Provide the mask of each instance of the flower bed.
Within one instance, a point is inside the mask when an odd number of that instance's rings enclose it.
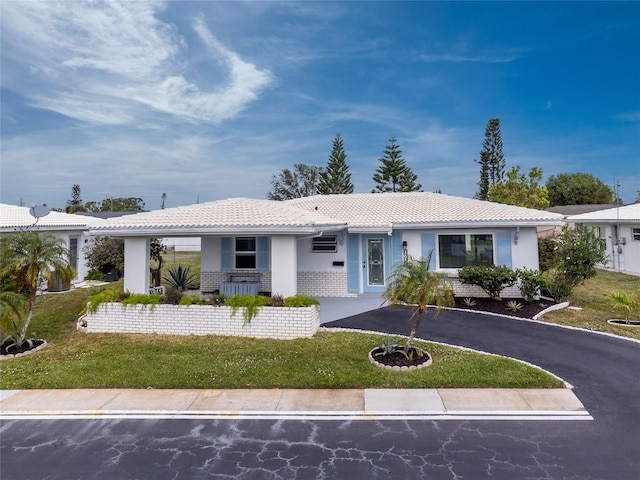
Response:
[[[140,333],[186,335],[219,335],[282,339],[307,338],[312,337],[319,327],[320,321],[319,308],[315,306],[305,307],[262,307],[249,323],[244,321],[242,307],[233,314],[231,307],[204,305],[126,305],[111,302],[98,305],[94,312],[89,311],[83,320],[87,333]]]

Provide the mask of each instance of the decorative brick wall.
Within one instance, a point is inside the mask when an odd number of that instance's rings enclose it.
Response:
[[[209,305],[194,305],[188,306],[166,305],[147,306],[139,305],[124,306],[119,303],[105,303],[98,306],[97,312],[86,314],[87,333],[140,333],[186,335],[218,335],[281,339],[310,338],[316,333],[320,323],[319,309],[314,306],[305,308],[263,307],[249,324],[243,325],[243,315],[240,309],[232,316],[230,307],[216,307]]]
[[[357,293],[348,293],[347,272],[297,272],[297,289],[298,293],[316,297],[357,297]]]
[[[467,284],[463,284],[456,278],[449,278],[453,286],[456,297],[470,297],[487,298],[489,297],[479,286]],[[505,288],[500,295],[506,298],[522,298],[521,294],[517,285]]]
[[[240,276],[248,272],[235,271],[230,272],[201,272],[200,280],[201,284],[200,289],[202,292],[209,293],[219,289],[221,283],[227,281],[229,274],[232,274]],[[260,291],[267,292],[271,291],[271,271],[263,271],[257,272],[247,273],[252,276],[260,275],[260,283],[261,281]]]

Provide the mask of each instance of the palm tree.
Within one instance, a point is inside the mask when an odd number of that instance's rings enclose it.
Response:
[[[9,235],[2,238],[1,251],[0,276],[15,278],[18,291],[26,294],[29,302],[28,313],[18,336],[15,340],[16,345],[20,346],[25,340],[28,327],[31,321],[35,305],[38,286],[41,279],[51,280],[56,273],[63,281],[69,281],[74,277],[74,272],[70,265],[69,252],[63,240],[51,234],[28,231]]]
[[[429,266],[433,252],[429,252],[428,258],[419,260],[410,258],[396,268],[389,284],[382,296],[392,306],[402,304],[416,305],[416,310],[411,318],[416,317],[415,322],[404,348],[405,353],[409,354],[412,342],[428,305],[436,305],[437,309],[436,315],[440,314],[444,307],[455,305],[453,290],[446,274],[432,271]]]

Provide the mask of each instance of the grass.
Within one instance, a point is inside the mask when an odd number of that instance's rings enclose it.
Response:
[[[608,324],[607,320],[621,317],[620,313],[614,310],[612,301],[606,294],[616,291],[634,294],[640,292],[640,277],[610,271],[598,270],[595,277],[589,279],[583,284],[575,288],[570,299],[570,305],[581,308],[581,310],[565,309],[548,313],[539,319],[546,322],[577,327],[595,331],[604,332],[640,340],[640,328],[619,326]],[[634,315],[640,320],[640,311]]]
[[[272,340],[211,336],[178,336],[103,334],[85,334],[75,331],[75,324],[88,295],[96,289],[84,289],[39,297],[31,329],[51,344],[36,354],[0,362],[0,389],[62,388],[394,388],[476,387],[539,388],[562,387],[561,382],[546,373],[518,362],[423,342],[416,342],[434,357],[433,366],[411,372],[392,372],[373,366],[367,359],[368,351],[382,343],[384,337],[357,333],[338,333],[320,332],[313,339]],[[118,288],[122,285],[112,284],[108,288]]]
[[[178,266],[189,267],[191,273],[196,275],[199,283],[201,269],[200,256],[200,251],[174,251],[163,254],[162,278],[162,285],[168,287],[169,283],[164,278],[165,276],[169,276],[169,268],[177,268]],[[151,262],[151,268],[157,268],[157,262]]]

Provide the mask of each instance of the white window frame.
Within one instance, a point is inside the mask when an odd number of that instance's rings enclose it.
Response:
[[[463,266],[454,267],[446,266],[446,267],[442,265],[442,255],[440,241],[440,237],[456,236],[460,236],[483,235],[491,237],[491,250],[492,260],[491,265],[496,265],[496,236],[495,232],[484,232],[483,231],[470,233],[464,232],[454,232],[438,233],[436,236],[437,264],[439,269],[447,271],[456,271]]]
[[[640,241],[640,228],[631,227],[631,232],[632,240],[635,241]]]
[[[257,237],[253,236],[243,236],[241,237],[234,237],[234,269],[239,270],[257,270]],[[238,257],[254,257],[254,267],[238,267]],[[253,240],[253,250],[238,250],[238,241],[246,239]]]

